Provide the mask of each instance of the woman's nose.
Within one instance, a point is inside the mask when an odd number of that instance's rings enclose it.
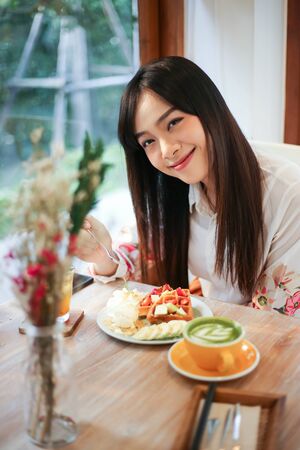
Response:
[[[160,144],[162,157],[165,159],[172,159],[177,151],[179,150],[180,146],[180,144],[176,142],[173,142],[169,140],[162,140]]]

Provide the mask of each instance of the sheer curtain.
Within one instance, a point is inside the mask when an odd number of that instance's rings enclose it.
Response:
[[[217,85],[242,129],[248,138],[252,139],[283,142],[285,63],[286,21],[287,0],[185,0],[185,55],[203,68]]]

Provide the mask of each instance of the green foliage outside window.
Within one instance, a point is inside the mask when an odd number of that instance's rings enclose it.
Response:
[[[96,79],[120,73],[129,73],[135,70],[125,56],[118,39],[104,11],[102,0],[38,0],[0,0],[0,115],[9,97],[7,82],[14,77],[36,12],[43,13],[43,20],[36,44],[28,63],[24,77],[34,79],[55,77],[57,72],[57,61],[61,22],[62,18],[68,17],[68,27],[80,26],[84,28],[87,47],[88,79]],[[33,130],[42,129],[40,144],[44,152],[49,152],[53,131],[53,116],[56,90],[43,88],[17,89],[15,97],[0,133],[0,237],[4,236],[9,226],[5,213],[23,174],[22,163],[36,150],[29,135]],[[113,165],[101,190],[105,192],[127,185],[123,153],[116,139],[118,113],[120,97],[125,84],[90,90],[91,122],[91,136],[94,142],[101,137],[105,146],[105,160]],[[72,137],[79,124],[70,117],[70,96],[66,94],[66,117],[64,141],[66,152],[63,162],[67,171],[75,168],[82,151]],[[120,19],[123,29],[132,49],[133,27],[136,19],[132,15],[132,0],[110,0]],[[108,71],[116,66],[115,71]]]

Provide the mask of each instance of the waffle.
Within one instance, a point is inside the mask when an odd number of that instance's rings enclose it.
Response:
[[[176,290],[167,290],[161,293],[158,299],[152,303],[148,310],[147,317],[148,321],[153,324],[163,322],[168,322],[172,320],[181,320],[188,321],[194,318],[193,313],[190,296],[190,293],[188,289],[177,288]],[[165,305],[162,309],[161,305]]]
[[[152,291],[145,296],[140,303],[139,308],[139,317],[141,318],[145,318],[148,314],[149,311],[152,306],[159,298],[162,293],[166,291],[170,291],[173,289],[167,284],[163,284],[165,285],[155,288],[153,288]]]

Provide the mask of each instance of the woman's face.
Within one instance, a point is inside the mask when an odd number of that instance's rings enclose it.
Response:
[[[152,165],[160,171],[168,175],[178,178],[188,184],[203,182],[209,191],[209,170],[206,137],[200,121],[197,116],[185,113],[173,107],[152,91],[148,90],[144,90],[141,95],[137,107],[135,119],[135,134],[139,144],[143,147],[148,158]]]

